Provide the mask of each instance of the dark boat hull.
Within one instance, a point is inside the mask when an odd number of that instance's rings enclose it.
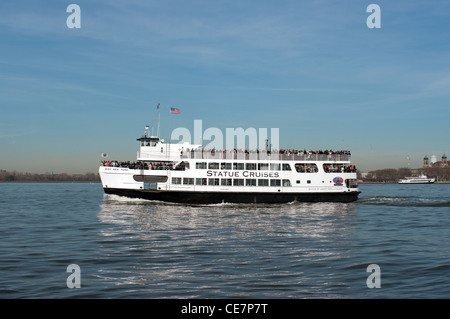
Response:
[[[297,201],[298,202],[352,202],[358,199],[359,192],[321,193],[278,193],[280,192],[268,193],[226,192],[208,192],[170,191],[148,190],[118,189],[116,188],[104,188],[105,193],[135,198],[185,204],[206,204],[229,203],[285,203]]]

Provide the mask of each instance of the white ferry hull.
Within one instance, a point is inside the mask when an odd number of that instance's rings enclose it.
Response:
[[[407,177],[403,179],[400,179],[398,183],[401,184],[432,184],[436,181],[435,180],[434,178],[428,178],[424,175],[423,175],[419,177]]]
[[[400,181],[397,183],[402,184],[434,184],[435,182],[433,178],[432,180],[420,181]]]
[[[324,152],[317,153],[302,151],[287,152],[227,150],[220,151],[203,149],[201,145],[187,144],[166,144],[157,137],[148,136],[147,128],[145,135],[137,140],[141,143],[140,150],[137,155],[137,162],[102,161],[99,172],[105,193],[164,202],[188,204],[245,203],[331,202],[351,202],[357,200],[359,193],[356,183],[356,169],[350,162],[350,155],[344,152]]]
[[[190,173],[183,171],[153,170],[136,170],[120,167],[100,167],[99,171],[105,193],[135,198],[139,198],[158,201],[189,204],[245,203],[275,203],[304,202],[349,202],[356,201],[360,192],[358,188],[348,188],[343,184],[333,185],[332,180],[336,175],[345,176],[351,179],[357,178],[355,173],[331,174],[328,178],[330,186],[323,186],[321,179],[326,177],[318,175],[315,180],[311,177],[312,182],[311,186],[295,186],[294,181],[290,187],[274,187],[222,186],[174,185],[170,183],[172,176],[182,176]],[[204,178],[210,171],[206,171],[200,176]],[[290,172],[284,172],[289,176]],[[299,180],[305,176],[298,177]]]

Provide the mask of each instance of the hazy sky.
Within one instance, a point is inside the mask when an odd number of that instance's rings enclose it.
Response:
[[[132,1],[91,0],[49,1],[0,1],[0,169],[28,172],[59,172],[80,173],[97,171],[101,152],[109,153],[109,159],[134,160],[138,146],[136,139],[143,134],[145,124],[156,126],[156,104],[161,103],[162,136],[167,138],[176,127],[193,128],[193,120],[202,119],[203,127],[234,128],[279,128],[281,148],[351,150],[354,164],[362,170],[411,166],[420,168],[424,155],[450,155],[449,129],[450,107],[450,1],[374,1],[297,0],[293,1],[236,0]],[[381,28],[368,29],[366,8],[373,2],[381,7]],[[66,7],[73,2],[81,7],[81,28],[68,28]],[[181,115],[169,114],[169,106],[180,108]]]

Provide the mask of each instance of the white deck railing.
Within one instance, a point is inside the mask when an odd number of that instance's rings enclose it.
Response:
[[[338,161],[349,162],[351,158],[351,154],[341,153],[333,153],[329,154],[317,153],[310,153],[306,154],[296,153],[298,154],[292,153],[288,154],[284,153],[274,152],[269,153],[267,152],[254,152],[250,151],[248,152],[220,151],[195,150],[181,153],[181,159],[215,159],[220,160],[224,159],[243,160],[257,160],[296,161],[332,161],[330,162]]]

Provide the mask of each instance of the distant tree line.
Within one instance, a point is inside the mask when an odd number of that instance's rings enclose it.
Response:
[[[396,182],[400,179],[409,176],[424,174],[431,178],[435,178],[439,181],[450,181],[450,167],[441,168],[423,168],[417,169],[403,168],[395,169],[391,168],[374,170],[367,173],[362,173],[358,170],[358,179],[367,182],[372,182],[391,183]],[[100,182],[100,178],[98,173],[73,174],[63,173],[46,173],[42,174],[32,173],[25,173],[13,171],[0,170],[0,182]]]
[[[24,173],[15,171],[11,172],[2,170],[0,172],[0,182],[100,182],[100,178],[98,173],[73,174],[63,173],[57,173],[59,174],[51,173],[38,174],[36,173]]]
[[[423,168],[419,170],[429,177],[434,177],[438,180],[436,181],[450,181],[450,167],[441,167],[437,168]]]
[[[367,173],[358,172],[358,179],[359,179],[365,182],[378,182],[391,183],[396,182],[400,179],[411,176],[418,176],[424,174],[430,178],[435,178],[439,181],[450,181],[450,167],[439,168],[425,168],[415,169],[405,168],[393,169],[391,168],[374,170]]]

